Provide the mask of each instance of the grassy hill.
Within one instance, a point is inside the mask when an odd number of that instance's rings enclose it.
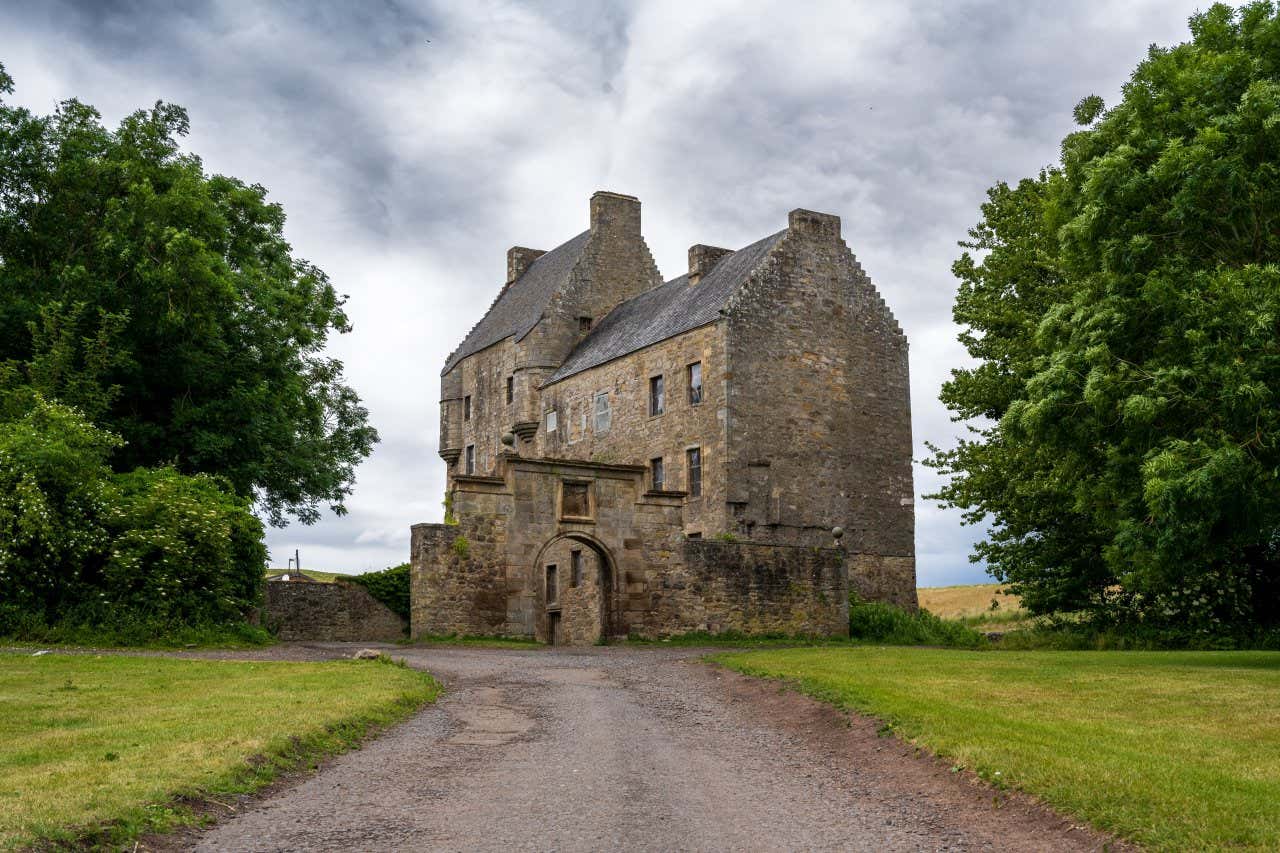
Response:
[[[327,583],[331,583],[338,578],[345,578],[353,576],[349,573],[328,572],[308,569],[300,573],[314,580]],[[284,573],[297,574],[294,570],[277,569],[268,569],[265,575],[269,577]]]

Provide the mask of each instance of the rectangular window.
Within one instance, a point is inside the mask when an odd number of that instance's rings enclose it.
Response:
[[[578,318],[579,324],[579,329],[580,333],[584,333],[589,332],[592,326],[592,318],[584,316]]]
[[[562,502],[561,513],[562,517],[586,518],[590,517],[589,483],[571,483],[565,482],[562,487]]]
[[[650,378],[650,415],[661,415],[665,410],[665,405],[664,384],[663,377],[660,375]]]
[[[465,449],[465,465],[464,470],[467,475],[473,475],[475,472],[475,449],[474,445],[468,445]]]
[[[557,566],[552,564],[546,566],[546,605],[555,605],[558,601]]]
[[[464,420],[470,421],[472,414],[472,397],[468,395],[464,397]]]
[[[573,550],[571,553],[571,587],[576,588],[580,586],[582,582],[583,566],[582,550]]]
[[[664,488],[664,473],[663,458],[659,457],[651,460],[652,489],[656,491],[662,491]]]
[[[546,430],[548,434],[554,434],[557,429],[557,412],[553,410],[546,413]]]
[[[507,377],[506,382],[506,404],[512,404],[514,397],[514,377]]]
[[[702,375],[702,366],[700,362],[696,362],[688,366],[688,382],[689,400],[692,405],[697,405],[701,403],[703,398]]]
[[[701,495],[701,453],[700,448],[691,448],[686,451],[687,465],[687,489],[689,497],[697,497]]]
[[[596,433],[603,433],[608,431],[611,426],[611,409],[608,392],[602,392],[595,395],[594,406],[594,424]]]

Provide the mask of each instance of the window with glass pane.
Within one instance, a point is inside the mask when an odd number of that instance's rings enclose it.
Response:
[[[467,475],[471,475],[475,473],[475,449],[474,445],[468,445],[465,449],[465,466],[464,470]]]
[[[662,414],[665,410],[664,380],[662,376],[655,376],[650,379],[650,415],[657,415]]]
[[[600,433],[606,432],[610,429],[611,423],[611,408],[608,392],[601,392],[595,396],[594,414],[595,432]]]
[[[688,381],[689,399],[691,404],[696,405],[701,403],[703,398],[702,375],[702,366],[700,362],[696,362],[688,366]]]
[[[556,432],[557,428],[557,415],[554,410],[546,413],[546,430],[548,434],[552,434]]]
[[[690,497],[696,497],[701,495],[701,453],[700,448],[692,448],[687,450],[687,467],[688,483],[687,490]]]
[[[653,490],[658,491],[663,491],[665,482],[664,473],[663,458],[659,457],[651,460],[652,486]]]

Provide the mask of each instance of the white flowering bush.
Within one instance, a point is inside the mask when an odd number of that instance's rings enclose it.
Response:
[[[113,474],[106,461],[121,440],[89,423],[76,409],[35,397],[25,415],[0,424],[0,635],[18,635],[59,623],[139,627],[142,634],[167,632],[180,625],[237,623],[258,600],[265,557],[262,526],[248,504],[217,477],[185,475],[171,468],[139,469],[127,474]]]

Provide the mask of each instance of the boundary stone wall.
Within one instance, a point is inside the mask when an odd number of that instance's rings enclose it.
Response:
[[[265,627],[274,632],[281,641],[370,641],[393,642],[403,639],[407,632],[407,622],[375,598],[362,586],[337,581],[332,583],[267,582],[261,619]]]

